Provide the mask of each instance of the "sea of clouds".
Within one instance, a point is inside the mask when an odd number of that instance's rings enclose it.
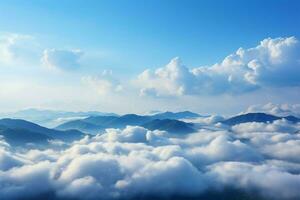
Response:
[[[1,199],[17,199],[34,198],[44,194],[52,194],[54,198],[101,199],[129,199],[147,197],[169,198],[175,196],[194,197],[209,191],[221,191],[228,187],[258,194],[267,199],[300,199],[300,193],[300,124],[293,124],[285,120],[278,120],[271,123],[246,123],[227,127],[208,119],[205,128],[200,127],[196,133],[180,136],[176,136],[163,131],[152,131],[139,127],[128,126],[124,129],[107,129],[104,134],[93,136],[87,136],[82,139],[69,144],[58,141],[51,141],[48,147],[43,149],[31,146],[19,148],[10,146],[4,139],[0,139],[0,193]]]

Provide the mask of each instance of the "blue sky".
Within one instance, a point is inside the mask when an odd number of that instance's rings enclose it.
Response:
[[[257,46],[264,38],[287,38],[293,36],[300,39],[300,1],[269,0],[261,1],[180,1],[176,0],[170,1],[76,1],[13,1],[0,1],[0,32],[7,38],[14,34],[21,36],[27,36],[25,44],[20,48],[9,48],[17,51],[18,58],[26,57],[13,65],[24,65],[25,67],[4,68],[0,69],[2,79],[16,80],[13,85],[17,82],[30,80],[34,86],[39,85],[45,86],[44,91],[54,91],[54,87],[61,88],[65,87],[78,88],[83,79],[89,82],[100,82],[101,87],[106,84],[110,89],[116,85],[117,91],[124,87],[123,83],[134,82],[134,79],[146,69],[154,70],[165,65],[173,58],[178,56],[189,69],[221,63],[225,57],[235,52],[240,47],[247,49]],[[180,102],[186,102],[185,98],[194,98],[187,101],[188,106],[174,107],[174,109],[196,109],[206,112],[211,110],[200,109],[198,104],[194,103],[200,100],[207,104],[210,100],[205,99],[212,93],[204,95],[193,92],[168,92],[166,96],[161,94],[154,97],[134,97],[136,87],[129,87],[128,92],[133,99],[125,100],[135,106],[137,98],[140,102],[149,101],[150,106],[142,109],[170,109],[165,103],[171,100],[169,96],[176,96],[176,106]],[[9,100],[0,103],[10,110],[33,106],[66,109],[114,109],[116,105],[102,106],[108,102],[94,103],[90,104],[86,101],[72,102],[53,97],[53,102],[46,95],[42,97],[28,95],[28,103],[21,103],[9,104]],[[272,97],[272,91],[270,95],[254,103],[264,103],[268,101],[295,103],[297,95],[291,96],[287,99]],[[49,72],[39,65],[46,65],[55,68],[66,64],[77,69],[71,72],[65,68],[59,72]],[[152,83],[154,79],[149,79],[144,89],[153,93],[158,94]],[[42,55],[54,53],[51,62],[41,63]],[[226,90],[221,89],[223,95],[230,94],[230,98],[241,93],[232,95]],[[298,85],[298,81],[295,77],[295,84],[282,84],[294,87]],[[260,99],[262,95],[253,94],[254,99]],[[237,109],[244,107],[251,102],[239,105]],[[245,87],[234,89],[236,91],[244,91]],[[126,109],[119,109],[115,110],[125,113]],[[252,85],[246,90],[253,91]],[[72,103],[76,106],[63,106]],[[112,97],[106,97],[110,103]],[[89,104],[89,106],[78,106],[83,104]],[[1,85],[12,85],[7,82]],[[294,93],[291,88],[287,92]],[[106,83],[101,79],[105,76]],[[40,100],[48,98],[47,102]],[[8,65],[6,61],[2,66]],[[189,83],[184,87],[190,87]],[[210,108],[215,106],[206,105]]]
[[[140,69],[144,67],[156,67],[163,64],[172,57],[179,56],[190,66],[207,65],[217,62],[241,46],[246,47],[251,47],[264,38],[273,37],[299,36],[300,18],[299,14],[300,5],[299,1],[286,1],[282,0],[262,1],[177,1],[160,1],[156,0],[150,1],[51,1],[12,1],[1,1],[1,11],[0,26],[2,31],[28,34],[43,38],[45,42],[55,47],[60,46],[72,46],[87,49],[98,49],[112,53],[115,57],[103,63],[113,67],[121,63],[127,68]]]

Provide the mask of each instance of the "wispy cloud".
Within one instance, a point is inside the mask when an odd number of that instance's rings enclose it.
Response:
[[[93,89],[95,92],[101,95],[107,95],[109,94],[121,92],[123,90],[123,86],[121,84],[117,79],[113,77],[113,74],[111,70],[104,70],[100,75],[96,76],[83,76],[81,79],[82,83]]]
[[[41,60],[42,64],[49,68],[49,69],[58,70],[65,70],[69,71],[70,70],[74,70],[80,67],[80,65],[79,61],[81,57],[84,53],[80,50],[70,50],[52,49],[45,49],[42,56]]]
[[[5,66],[9,66],[26,65],[29,63],[33,64],[31,63],[35,62],[34,59],[38,59],[40,47],[38,43],[33,36],[29,35],[20,34],[12,33],[0,33],[0,62],[2,67]]]

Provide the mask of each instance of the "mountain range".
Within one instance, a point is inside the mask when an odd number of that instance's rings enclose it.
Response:
[[[0,120],[0,135],[2,135],[6,141],[12,144],[19,145],[17,144],[31,143],[46,144],[50,140],[57,139],[65,141],[71,141],[76,140],[82,138],[85,134],[77,130],[67,130],[65,131],[46,128],[31,122],[19,119],[13,119],[5,118]]]
[[[27,143],[42,144],[48,144],[48,141],[56,139],[66,141],[73,141],[81,138],[88,133],[98,133],[106,128],[123,128],[128,125],[137,126],[142,126],[151,130],[164,130],[173,133],[187,133],[194,132],[193,124],[180,121],[175,119],[184,118],[189,118],[198,116],[198,114],[186,111],[177,113],[168,112],[164,113],[158,113],[157,115],[145,116],[133,114],[130,114],[119,116],[113,113],[110,116],[108,113],[92,112],[82,112],[77,113],[73,112],[61,112],[61,113],[54,111],[43,111],[32,109],[31,110],[21,111],[12,118],[6,118],[0,119],[0,135],[9,143],[13,145],[22,145]],[[54,129],[48,128],[23,119],[14,119],[18,116],[22,116],[25,118],[29,118],[30,114],[32,114],[31,118],[37,120],[39,116],[43,119],[54,119],[59,116],[71,116],[80,115],[84,116],[90,114],[90,116],[81,119],[71,120],[60,125]],[[164,119],[168,117],[172,119]]]
[[[188,123],[177,120],[171,119],[155,119],[151,121],[142,125],[143,127],[148,129],[151,130],[163,130],[168,132],[171,133],[179,134],[184,133],[190,133],[195,132],[195,130],[192,123]]]
[[[15,112],[7,113],[0,113],[0,118],[6,118],[21,119],[33,122],[46,127],[51,128],[55,127],[64,122],[72,120],[85,118],[91,116],[118,116],[117,114],[113,113],[108,113],[95,111],[81,112],[60,111],[54,110],[45,110],[30,108],[31,109],[26,109]]]
[[[165,112],[157,113],[153,115],[150,115],[156,119],[175,119],[179,120],[177,119],[191,118],[204,117],[200,115],[199,114],[188,111],[177,112],[173,112],[167,111]]]
[[[76,129],[84,132],[93,133],[97,133],[102,130],[106,128],[123,128],[128,125],[135,126],[141,126],[147,128],[151,130],[162,130],[167,131],[171,133],[190,133],[195,131],[192,123],[188,123],[177,120],[183,118],[195,118],[201,115],[187,111],[183,111],[185,112],[180,112],[176,113],[170,112],[159,113],[154,115],[145,115],[128,114],[120,116],[93,116],[83,119],[75,120],[64,123],[55,128],[59,130],[63,130]]]
[[[295,123],[300,122],[300,119],[294,116],[289,116],[281,117],[268,114],[264,113],[248,113],[246,114],[238,115],[230,118],[223,121],[221,122],[224,124],[232,126],[242,123],[253,122],[261,122],[266,123],[270,122],[270,123],[276,120],[285,119],[293,123]]]
[[[79,139],[88,134],[100,133],[107,128],[124,128],[128,125],[135,126],[140,126],[152,130],[160,130],[167,131],[172,134],[182,134],[191,133],[196,131],[195,125],[193,123],[189,123],[179,120],[182,118],[193,118],[201,115],[186,111],[184,112],[174,113],[170,112],[160,113],[153,115],[144,115],[128,114],[120,116],[114,114],[110,116],[93,115],[82,119],[72,120],[64,123],[58,126],[54,129],[47,128],[32,122],[20,119],[12,119],[8,118],[0,119],[0,136],[4,137],[6,141],[10,143],[10,144],[19,145],[26,143],[47,144],[49,140],[53,140],[56,139],[66,141],[71,141]],[[231,126],[242,123],[253,122],[257,122],[270,123],[276,120],[284,119],[289,121],[292,123],[296,123],[300,122],[300,119],[294,116],[286,116],[284,117],[276,116],[264,113],[248,113],[235,116],[222,121],[221,123]]]

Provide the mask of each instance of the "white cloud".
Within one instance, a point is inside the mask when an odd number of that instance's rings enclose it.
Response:
[[[299,153],[300,155],[300,138],[296,139],[298,140],[288,140],[283,142],[279,142],[274,144],[268,144],[262,148],[262,150],[265,154],[273,157],[278,159],[285,160],[289,161],[300,162]]]
[[[217,115],[213,115],[209,116],[205,116],[191,119],[182,119],[183,121],[188,122],[194,123],[200,125],[200,126],[203,125],[210,125],[215,124],[219,122],[224,120],[224,117]]]
[[[43,192],[48,192],[51,187],[50,178],[49,180],[50,175],[50,171],[51,163],[43,161],[36,164],[32,164],[24,165],[20,167],[14,167],[7,171],[0,171],[0,186],[1,184],[0,191],[1,197],[5,199],[12,199],[30,197],[37,197],[35,196],[45,193]]]
[[[113,184],[119,179],[122,178],[122,173],[120,169],[118,161],[104,154],[99,153],[94,155],[84,154],[81,156],[75,158],[67,165],[65,169],[60,169],[62,170],[60,176],[59,181],[63,183],[72,182],[73,180],[90,176],[94,177],[101,185],[105,187],[109,187]]]
[[[220,63],[210,66],[206,66],[190,69],[183,65],[178,58],[172,59],[170,63],[165,66],[154,71],[146,70],[138,76],[137,82],[141,88],[141,95],[150,94],[160,96],[179,96],[184,95],[207,94],[236,93],[242,93],[265,87],[292,86],[300,86],[300,79],[298,75],[300,72],[300,57],[299,53],[300,47],[298,40],[294,37],[278,38],[273,39],[269,38],[265,39],[256,47],[247,49],[240,48],[234,53],[228,56]]]
[[[2,170],[4,171],[16,166],[20,166],[24,164],[24,161],[17,156],[14,155],[10,153],[10,152],[3,149],[0,149],[0,170]]]
[[[300,128],[300,124],[295,124],[284,119],[280,119],[282,120],[276,120],[272,123],[268,123],[252,122],[238,124],[232,127],[232,130],[238,133],[253,132],[289,132],[293,133],[299,130]]]
[[[233,162],[226,162],[224,163],[218,163],[211,167],[211,174],[216,177],[219,182],[226,185],[234,185],[236,188],[245,189],[249,191],[258,191],[262,194],[273,199],[297,199],[300,194],[298,187],[300,183],[300,174],[291,174],[286,172],[275,166],[265,164],[259,165],[249,163]]]
[[[91,176],[87,176],[85,177],[76,179],[69,184],[71,185],[69,185],[58,193],[59,196],[69,198],[90,199],[95,199],[99,196],[99,192],[103,191],[102,190],[102,188],[101,184],[96,181],[96,179]]]
[[[138,84],[143,87],[141,90],[141,95],[154,94],[158,96],[172,95],[179,96],[190,92],[188,91],[192,88],[188,87],[191,86],[195,77],[193,75],[185,66],[181,64],[180,58],[173,58],[170,62],[165,68],[158,68],[153,74],[151,70],[146,70],[138,76]]]
[[[167,197],[171,195],[182,195],[191,196],[196,195],[202,192],[207,186],[204,182],[205,178],[204,175],[187,160],[183,158],[177,157],[173,157],[165,161],[150,162],[139,170],[135,171],[132,176],[124,180],[118,181],[115,186],[127,195],[125,196],[133,197],[136,195],[154,196],[163,197]]]
[[[265,155],[272,158],[289,161],[296,162],[300,162],[299,156],[300,150],[300,134],[295,133],[300,129],[300,124],[298,123],[294,124],[289,122],[286,120],[277,120],[272,123],[259,123],[255,122],[249,123],[243,123],[232,127],[232,130],[242,138],[247,138],[255,148],[259,149],[260,152]]]
[[[49,68],[49,69],[60,70],[73,70],[78,69],[80,65],[79,61],[83,53],[81,50],[70,50],[52,49],[45,49],[42,56],[41,60],[42,64]]]

